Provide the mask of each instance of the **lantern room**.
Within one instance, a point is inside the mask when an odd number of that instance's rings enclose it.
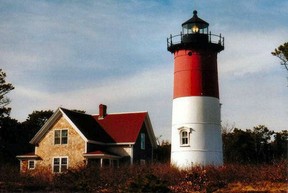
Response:
[[[183,35],[188,34],[195,34],[199,33],[204,34],[208,34],[208,29],[209,23],[201,19],[197,16],[197,12],[195,9],[193,12],[193,17],[182,24],[182,33]]]
[[[220,35],[215,35],[210,32],[208,28],[209,24],[210,23],[208,23],[197,16],[197,12],[195,9],[193,12],[193,17],[188,20],[182,24],[182,31],[177,35],[173,35],[171,34],[167,39],[167,50],[173,53],[176,51],[184,49],[184,50],[193,49],[210,49],[214,50],[218,52],[222,51],[224,48],[224,37],[222,37],[220,33]]]

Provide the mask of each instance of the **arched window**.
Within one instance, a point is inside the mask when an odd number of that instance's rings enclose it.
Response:
[[[188,141],[189,143],[188,136],[188,132],[186,131],[182,131],[181,134],[181,145],[188,145],[189,144]]]
[[[180,146],[189,146],[190,144],[190,137],[191,129],[187,127],[182,127],[177,130],[179,130],[180,140]]]

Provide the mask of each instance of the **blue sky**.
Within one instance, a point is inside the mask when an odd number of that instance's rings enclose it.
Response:
[[[241,129],[252,128],[260,124],[266,125],[270,129],[278,131],[287,129],[288,103],[287,73],[277,58],[271,55],[271,51],[288,40],[288,1],[254,0],[212,0],[206,1],[194,0],[164,0],[160,1],[144,0],[103,0],[87,1],[5,0],[0,0],[0,60],[1,68],[7,73],[7,81],[15,85],[15,90],[11,91],[8,96],[12,101],[10,105],[12,109],[11,116],[23,122],[33,110],[54,110],[61,106],[67,108],[84,110],[88,113],[98,113],[98,105],[102,103],[108,105],[108,113],[117,112],[148,111],[157,137],[162,135],[162,139],[170,139],[171,129],[172,100],[173,82],[173,55],[166,50],[166,39],[170,34],[177,35],[181,30],[181,24],[192,17],[194,8],[198,10],[198,16],[209,23],[209,29],[215,34],[222,34],[225,38],[225,50],[218,55],[218,61],[220,92],[220,99],[222,104],[222,125],[234,126]]]

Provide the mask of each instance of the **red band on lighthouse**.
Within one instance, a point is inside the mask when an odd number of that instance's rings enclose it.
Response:
[[[174,98],[189,96],[209,96],[219,98],[217,68],[217,56],[214,52],[204,51],[198,52],[191,50],[179,50],[174,53]]]

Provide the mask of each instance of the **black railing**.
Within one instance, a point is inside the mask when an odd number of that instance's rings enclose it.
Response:
[[[188,43],[182,40],[184,39],[183,37],[188,35],[194,35],[194,34],[184,34],[181,32],[180,34],[172,36],[171,34],[170,37],[167,38],[167,46],[168,48],[172,46],[184,43]],[[211,32],[208,34],[200,34],[203,35],[207,35],[208,37],[208,42],[205,43],[210,43],[217,44],[224,47],[224,37],[222,37],[220,33],[220,35],[211,34]]]

